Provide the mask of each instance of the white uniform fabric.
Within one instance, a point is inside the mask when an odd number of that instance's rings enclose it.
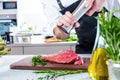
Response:
[[[120,10],[120,0],[106,0],[104,5],[106,9],[110,11],[113,10]],[[118,18],[120,18],[120,12],[115,12],[114,15],[115,16]]]
[[[41,0],[42,6],[43,4],[44,14],[46,15],[48,22],[50,26],[50,28],[49,28],[52,33],[53,31],[54,26],[55,28],[56,23],[60,16],[62,16],[62,15],[59,11],[61,10],[57,2],[57,0]],[[106,0],[104,5],[106,9],[107,7],[108,10],[112,10],[113,9],[112,6],[113,5],[115,9],[120,9],[120,0]],[[61,0],[62,5],[65,7],[66,7],[77,1],[78,0]],[[115,13],[115,16],[119,18],[120,18],[120,13]]]
[[[60,16],[61,18],[62,15],[59,11],[61,10],[57,2],[57,0],[48,0],[50,1],[46,0],[41,0],[42,6],[43,4],[44,14],[46,15],[48,22],[50,26],[50,28],[48,28],[52,31],[50,32],[53,32],[53,28],[55,27],[56,23]],[[65,7],[66,7],[77,1],[78,0],[61,0],[62,5]]]

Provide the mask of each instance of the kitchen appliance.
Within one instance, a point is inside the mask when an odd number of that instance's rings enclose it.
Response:
[[[16,14],[3,14],[5,15],[1,14],[3,15],[0,14],[0,34],[5,42],[6,43],[13,43],[13,39],[11,42],[12,36],[9,36],[11,35],[9,34],[14,32],[9,30],[11,29],[9,28],[13,27],[17,27]]]
[[[17,1],[0,1],[0,10],[2,10],[7,9],[5,10],[10,9],[17,9]]]
[[[13,43],[12,36],[9,35],[14,32],[9,30],[11,29],[9,28],[13,27],[17,27],[17,17],[16,19],[17,13],[17,1],[11,0],[13,1],[6,0],[8,1],[4,0],[6,1],[3,0],[1,1],[0,2],[0,34],[5,42],[5,43],[10,44],[8,43]]]
[[[74,13],[72,13],[75,19],[75,23],[76,22],[90,9],[90,7],[86,8],[85,6],[86,2],[86,0],[82,0],[77,7],[73,12]],[[72,25],[69,27],[67,27],[63,25],[64,26],[57,26],[61,29],[66,33],[69,34],[72,29],[73,29],[73,25]]]

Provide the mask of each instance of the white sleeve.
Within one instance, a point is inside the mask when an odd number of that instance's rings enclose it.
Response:
[[[43,6],[43,10],[48,22],[49,26],[49,30],[53,35],[53,28],[54,28],[59,17],[63,16],[62,15],[59,11],[60,11],[60,9],[58,5],[56,0],[50,0],[52,1],[46,0],[41,0],[42,6]]]
[[[104,7],[109,11],[114,10],[112,9],[119,10],[120,10],[120,0],[105,0]],[[120,12],[115,12],[114,15],[115,16],[119,18],[120,18]]]

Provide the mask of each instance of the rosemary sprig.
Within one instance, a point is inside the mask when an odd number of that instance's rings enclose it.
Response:
[[[42,73],[48,73],[43,77],[39,77],[38,80],[52,80],[54,78],[55,80],[56,77],[65,75],[69,74],[73,74],[77,73],[86,72],[83,70],[55,70],[46,69],[42,70],[37,70],[33,72],[37,74]]]

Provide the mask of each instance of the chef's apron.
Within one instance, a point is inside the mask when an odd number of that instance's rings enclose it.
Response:
[[[98,13],[95,13],[91,16],[83,15],[83,17],[77,21],[81,24],[80,25],[78,28],[75,28],[76,33],[78,37],[78,41],[76,45],[76,51],[75,49],[76,53],[80,54],[87,53],[91,53],[93,48],[96,35],[96,31],[97,21],[95,17],[97,17]],[[63,14],[65,14],[66,11],[70,11],[72,13],[78,5],[79,4],[81,0],[76,1],[76,2],[71,5],[67,7],[65,7],[61,4],[60,0],[56,0],[58,1],[58,5],[60,6],[61,10],[60,12]]]

